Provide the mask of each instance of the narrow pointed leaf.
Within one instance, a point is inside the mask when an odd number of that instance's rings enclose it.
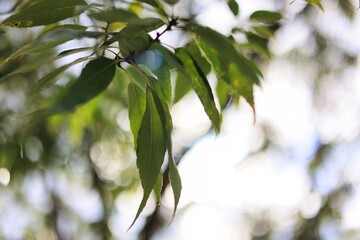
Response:
[[[34,93],[35,94],[39,93],[42,90],[46,88],[50,85],[57,81],[66,70],[72,66],[85,61],[89,58],[86,57],[85,58],[81,58],[76,60],[72,62],[55,69],[51,72],[49,73],[39,80],[38,84],[35,86]]]
[[[218,131],[220,130],[221,118],[217,109],[215,103],[211,88],[205,76],[197,64],[187,50],[183,48],[176,49],[176,54],[183,63],[185,71],[189,77],[189,81],[197,94],[204,107],[205,111],[209,117],[213,124],[214,128]]]
[[[148,86],[146,92],[146,107],[139,132],[136,151],[137,157],[137,166],[139,170],[139,173],[143,190],[143,197],[142,199],[135,217],[130,227],[131,228],[144,208],[152,190],[153,190],[160,172],[164,159],[165,153],[167,148],[166,141],[166,136],[165,129],[163,129],[164,124],[160,116],[159,110],[154,99],[154,94]]]
[[[66,27],[64,26],[55,27],[40,36],[16,51],[9,56],[4,62],[0,63],[0,68],[6,64],[10,63],[10,62],[18,57],[28,54],[32,53],[36,53],[56,47],[66,42],[73,40],[77,38],[86,37],[98,37],[104,34],[103,33],[97,32],[89,32],[82,29],[77,28],[72,25]]]
[[[69,87],[61,97],[53,104],[41,112],[45,114],[53,114],[70,111],[74,110],[76,106],[83,104],[92,99],[105,90],[111,82],[114,76],[115,72],[115,65],[114,61],[107,58],[101,57],[102,58],[95,59],[89,62],[82,71],[79,77],[75,82],[71,83]]]
[[[252,88],[254,84],[259,84],[259,77],[261,73],[253,62],[241,55],[233,45],[232,41],[221,34],[209,28],[194,24],[188,24],[187,29],[193,33],[195,41],[211,65],[218,79],[224,81],[231,86],[231,90],[235,91],[238,95],[243,96],[252,107],[254,109],[253,93]],[[233,71],[235,67],[237,71]]]
[[[145,92],[136,84],[132,82],[130,82],[128,86],[129,108],[129,117],[131,130],[133,134],[134,138],[134,144],[135,150],[137,147],[137,143],[138,135],[142,120],[145,111],[146,105],[146,99]]]
[[[160,204],[161,200],[161,194],[163,186],[163,175],[160,171],[160,173],[155,184],[154,189],[153,188],[156,197],[156,201],[158,205]]]
[[[46,25],[60,21],[69,18],[74,17],[78,15],[84,11],[87,4],[84,0],[39,0],[31,5],[25,8],[4,20],[1,25],[4,26],[15,27],[20,28],[31,27],[35,26]]]
[[[154,97],[155,103],[160,110],[159,112],[164,124],[163,128],[166,132],[166,140],[168,151],[168,161],[169,173],[170,183],[173,191],[174,197],[174,201],[173,218],[174,218],[177,208],[181,195],[182,188],[181,179],[174,161],[172,150],[172,140],[171,135],[173,127],[171,115],[168,106],[165,102],[165,96],[164,96],[159,82],[155,80],[150,78],[153,88],[155,92]]]

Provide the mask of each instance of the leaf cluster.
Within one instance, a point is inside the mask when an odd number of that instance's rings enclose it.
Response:
[[[95,44],[66,50],[56,54],[50,54],[34,62],[29,62],[0,76],[0,82],[4,82],[19,74],[24,74],[43,65],[47,62],[51,62],[81,53],[85,55],[50,71],[39,79],[32,93],[34,100],[48,88],[52,88],[67,70],[75,64],[84,63],[80,75],[68,83],[60,94],[47,104],[48,100],[34,108],[29,117],[41,117],[73,111],[80,106],[104,92],[113,81],[118,72],[127,78],[128,113],[137,159],[137,166],[143,190],[143,196],[133,224],[143,210],[153,190],[159,201],[162,188],[162,165],[168,164],[170,182],[174,196],[174,215],[178,204],[182,190],[181,181],[172,152],[172,127],[171,106],[179,101],[191,90],[196,93],[215,131],[220,132],[222,113],[229,103],[238,101],[241,96],[248,102],[255,112],[253,89],[255,85],[260,85],[261,73],[258,66],[257,59],[271,59],[271,54],[268,48],[268,41],[273,35],[274,27],[281,19],[281,13],[266,11],[254,12],[250,17],[250,29],[234,28],[232,35],[226,36],[206,26],[199,24],[194,20],[171,15],[169,10],[178,4],[178,0],[141,0],[129,2],[127,7],[106,6],[99,4],[89,4],[83,0],[40,0],[27,3],[0,24],[5,27],[26,28],[38,26],[45,26],[35,39],[11,54],[5,61],[0,64],[0,68],[5,69],[19,59],[39,55],[50,50],[54,52],[61,45],[75,39],[92,39]],[[170,47],[162,42],[162,36],[175,29],[181,31],[190,39],[185,45],[177,48]],[[236,0],[227,1],[229,8],[234,15],[238,15],[240,10]],[[80,15],[85,16],[92,21],[93,26],[83,26],[76,22]],[[208,79],[210,72],[218,78],[214,90]],[[246,42],[235,41],[239,34],[245,37]]]

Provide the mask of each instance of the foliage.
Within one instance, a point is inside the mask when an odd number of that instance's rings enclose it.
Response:
[[[166,0],[124,1],[122,5],[102,4],[91,4],[83,0],[39,0],[21,2],[1,24],[2,27],[25,28],[41,26],[33,39],[8,55],[0,65],[0,82],[4,84],[11,82],[20,75],[32,73],[39,69],[43,69],[41,76],[31,76],[33,84],[30,94],[31,101],[23,119],[30,124],[41,122],[50,129],[55,125],[61,125],[61,117],[70,115],[69,126],[80,132],[77,138],[79,142],[84,141],[87,128],[97,128],[101,121],[96,121],[103,117],[95,105],[107,104],[102,98],[106,93],[125,104],[127,110],[136,158],[136,163],[143,190],[143,196],[132,225],[133,225],[143,210],[153,190],[159,202],[164,189],[165,173],[167,168],[174,199],[174,215],[180,198],[182,187],[172,148],[172,124],[171,107],[182,99],[191,89],[195,92],[207,115],[214,131],[220,132],[223,112],[229,104],[236,103],[243,97],[255,113],[254,86],[261,84],[261,62],[271,60],[272,55],[267,44],[278,28],[282,17],[282,13],[262,10],[254,12],[248,17],[249,29],[234,27],[231,35],[226,36],[211,28],[199,24],[193,16],[174,16],[172,12],[182,1]],[[171,34],[180,31],[188,40],[180,46],[168,46],[162,39],[165,34]],[[58,52],[60,47],[76,38],[83,45]],[[230,11],[235,15],[239,15],[239,6],[235,0],[227,1]],[[83,64],[80,74],[74,76],[67,70],[77,64]],[[321,1],[310,1],[306,1],[323,10]],[[208,79],[211,74],[216,75],[216,83],[211,85]],[[80,24],[80,18],[86,19],[86,24]],[[72,62],[65,62],[60,61],[70,57]],[[116,89],[109,89],[111,85],[119,85]],[[18,138],[25,142],[32,141],[28,139]],[[45,161],[52,158],[48,156],[44,156]],[[56,62],[61,64],[47,67]],[[56,143],[49,143],[51,149]],[[76,120],[81,115],[81,121]],[[50,130],[46,134],[52,135]],[[36,141],[29,145],[36,145]]]

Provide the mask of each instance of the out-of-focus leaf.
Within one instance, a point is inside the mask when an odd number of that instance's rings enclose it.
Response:
[[[179,0],[164,0],[165,2],[171,5],[173,5],[179,2]]]
[[[239,6],[237,2],[235,1],[237,0],[228,0],[228,2],[227,3],[229,8],[234,15],[235,16],[237,16],[239,13]]]
[[[254,84],[259,84],[260,82],[259,77],[261,74],[259,70],[253,62],[238,53],[232,42],[227,38],[221,34],[209,28],[194,24],[188,24],[187,29],[193,33],[196,42],[202,52],[211,65],[218,79],[224,81],[229,85],[231,90],[235,92],[240,96],[243,96],[252,107],[254,109],[253,93],[252,88]]]
[[[282,16],[280,13],[276,12],[260,10],[261,11],[256,11],[250,15],[250,20],[256,21],[268,24],[272,24],[278,22],[280,19],[281,21]]]
[[[254,33],[248,32],[246,34],[246,37],[249,43],[251,48],[257,53],[268,59],[272,58],[271,57],[271,53],[268,48],[268,40],[260,37]]]
[[[115,62],[107,58],[101,57],[89,62],[82,71],[79,77],[76,81],[72,83],[62,96],[53,104],[41,111],[41,113],[48,114],[53,114],[70,111],[74,110],[75,107],[88,101],[95,97],[99,94],[104,91],[111,82],[114,76],[115,72]]]
[[[306,0],[308,3],[316,6],[322,10],[323,12],[324,10],[322,4],[320,0]]]
[[[49,30],[48,31],[16,51],[9,56],[4,62],[0,64],[0,68],[9,63],[18,57],[31,53],[35,53],[53,48],[58,46],[66,42],[79,38],[86,37],[95,38],[103,35],[103,33],[97,32],[84,31],[83,29],[79,29],[71,25],[67,25],[59,27],[55,27]]]
[[[137,15],[130,11],[123,9],[116,8],[112,8],[108,10],[103,12],[100,12],[89,14],[89,16],[97,20],[111,23],[116,22],[130,22],[133,20],[138,20],[139,18]]]
[[[49,73],[39,80],[38,84],[35,86],[34,93],[35,94],[39,93],[42,90],[46,88],[50,85],[52,84],[59,79],[62,74],[70,67],[79,63],[86,61],[88,58],[86,57],[84,58],[80,58],[72,62],[55,69]]]
[[[143,197],[142,199],[135,217],[130,227],[131,228],[144,208],[152,190],[153,190],[159,175],[163,163],[166,150],[167,149],[165,129],[163,127],[165,124],[160,116],[161,109],[158,109],[154,99],[156,97],[150,87],[147,87],[146,92],[146,107],[138,135],[137,148],[136,152],[137,156],[137,166],[139,170],[139,173],[143,190]]]
[[[136,1],[144,3],[149,5],[155,8],[159,14],[160,14],[165,17],[167,17],[168,16],[163,7],[158,1],[154,0],[136,0]]]
[[[146,105],[146,99],[145,92],[136,84],[132,82],[130,82],[128,86],[129,108],[128,114],[129,114],[130,125],[134,138],[134,145],[135,149],[137,148],[137,144],[138,134],[141,124],[143,116],[145,111]]]
[[[274,36],[274,32],[270,29],[264,26],[252,26],[253,31],[258,35],[263,38],[267,39]]]
[[[209,117],[216,131],[220,131],[221,119],[220,115],[216,107],[214,99],[211,88],[204,74],[198,65],[194,60],[187,50],[183,48],[176,49],[176,54],[182,62],[184,66],[185,71],[189,77],[190,82],[195,91],[199,97],[204,107],[205,111]]]
[[[353,1],[349,0],[339,0],[338,3],[339,8],[345,15],[346,16],[350,19],[354,19],[356,11],[355,10],[355,6],[353,5]],[[360,4],[360,1],[357,3]]]
[[[31,27],[35,26],[46,25],[60,21],[69,18],[74,17],[86,10],[87,3],[83,0],[41,0],[25,8],[4,20],[1,25],[4,26],[15,27],[20,28]]]

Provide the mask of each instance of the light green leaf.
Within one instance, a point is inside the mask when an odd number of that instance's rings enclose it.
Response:
[[[61,97],[53,104],[44,110],[40,111],[44,114],[53,114],[70,111],[74,110],[78,105],[83,104],[92,99],[105,90],[111,82],[114,76],[115,72],[115,62],[107,58],[101,57],[89,62],[82,71],[79,77],[75,82],[71,83],[69,87]]]
[[[274,32],[270,29],[264,26],[252,26],[253,31],[259,36],[263,38],[267,39],[274,36]]]
[[[324,10],[320,0],[307,0],[308,3],[316,6],[322,10],[323,12]]]
[[[229,8],[234,15],[235,16],[237,16],[239,13],[239,6],[237,2],[235,1],[237,0],[228,0],[228,2],[227,3]]]
[[[252,107],[254,110],[254,104],[252,86],[260,83],[259,77],[261,74],[259,70],[253,62],[241,55],[233,45],[233,42],[221,34],[209,28],[194,24],[188,24],[187,29],[193,33],[196,42],[202,52],[211,65],[218,79],[224,81],[229,85],[231,90],[236,92],[239,96],[243,96]],[[237,71],[233,71],[235,67]],[[229,74],[231,70],[233,74]]]
[[[143,190],[143,197],[142,199],[135,217],[130,227],[131,228],[144,208],[152,190],[153,190],[159,175],[163,163],[166,150],[167,149],[165,129],[163,127],[165,124],[160,116],[160,110],[155,103],[153,91],[147,86],[146,93],[146,107],[139,132],[138,137],[136,155],[137,153],[137,166],[139,170],[139,173]]]
[[[272,24],[278,22],[280,19],[281,21],[282,16],[280,13],[276,12],[260,10],[261,11],[256,11],[250,15],[250,20],[260,22],[267,24]]]
[[[220,131],[221,119],[220,115],[216,107],[214,99],[211,88],[204,74],[198,65],[193,58],[185,48],[180,48],[175,51],[177,56],[182,62],[185,71],[189,77],[190,84],[191,84],[198,96],[204,107],[205,111],[211,120],[216,131]]]
[[[132,82],[130,82],[128,86],[129,108],[129,113],[128,111],[129,117],[131,130],[133,134],[134,138],[134,144],[135,150],[137,147],[137,143],[138,135],[142,120],[145,111],[146,105],[146,99],[145,92],[136,84]]]
[[[2,22],[1,26],[15,27],[20,28],[33,27],[35,26],[46,25],[60,21],[69,18],[74,17],[86,10],[87,3],[83,0],[39,0],[25,8],[21,9],[21,11],[9,17]]]

